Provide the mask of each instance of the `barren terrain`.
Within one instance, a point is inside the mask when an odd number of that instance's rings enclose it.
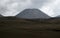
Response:
[[[41,20],[39,20],[35,19],[37,20],[33,20],[19,19],[13,19],[13,20],[9,18],[6,20],[7,19],[2,20],[4,19],[0,19],[0,38],[60,38],[60,19],[54,19],[56,18],[52,19],[48,19],[43,21]]]

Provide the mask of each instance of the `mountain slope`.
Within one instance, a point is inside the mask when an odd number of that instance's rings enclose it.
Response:
[[[0,17],[4,17],[1,15],[0,13]]]
[[[30,19],[38,19],[36,18],[44,19],[49,18],[51,17],[47,15],[38,9],[26,9],[24,10],[20,13],[17,15],[15,16],[19,18]]]

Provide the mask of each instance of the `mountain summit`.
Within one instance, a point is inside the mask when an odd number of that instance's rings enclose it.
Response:
[[[37,18],[42,19],[50,18],[51,17],[47,15],[38,9],[26,9],[24,10],[20,13],[17,15],[15,16],[19,18],[30,19],[39,19]]]

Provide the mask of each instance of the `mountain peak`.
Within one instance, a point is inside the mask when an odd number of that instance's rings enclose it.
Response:
[[[17,15],[15,16],[19,18],[30,19],[35,19],[39,18],[40,19],[45,18],[43,19],[49,18],[51,18],[40,10],[38,9],[26,9],[24,10],[20,13]]]

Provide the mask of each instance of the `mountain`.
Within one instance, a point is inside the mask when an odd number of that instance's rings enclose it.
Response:
[[[0,17],[4,17],[1,15],[0,13]]]
[[[53,19],[60,19],[60,15],[57,16],[53,17],[51,18]]]
[[[60,18],[60,15],[56,16],[56,17]]]
[[[19,18],[30,19],[39,19],[37,18],[41,19],[44,19],[49,18],[51,17],[47,15],[40,10],[38,9],[26,9],[24,10],[20,13],[17,15],[15,16]]]

